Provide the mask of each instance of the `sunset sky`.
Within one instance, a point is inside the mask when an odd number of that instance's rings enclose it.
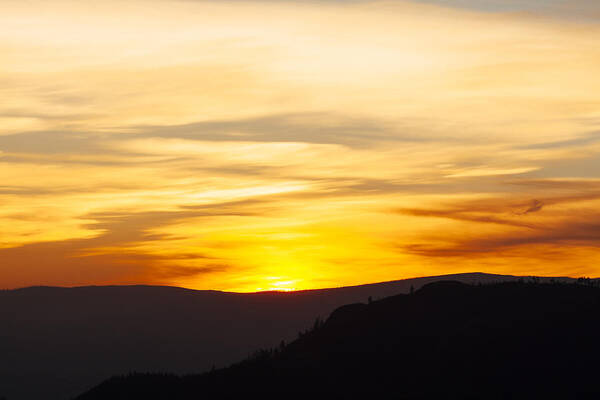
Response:
[[[600,276],[600,3],[594,0],[268,1],[133,0],[125,1],[1,0],[0,17],[0,289],[36,285],[153,284],[236,291],[305,289],[340,286],[469,271],[509,274],[559,276]]]

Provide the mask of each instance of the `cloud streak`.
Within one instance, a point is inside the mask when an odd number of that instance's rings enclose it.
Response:
[[[442,209],[397,210],[401,213],[420,217],[448,219],[455,222],[455,226],[447,228],[444,236],[430,232],[410,243],[403,244],[398,247],[399,251],[430,259],[457,260],[466,264],[479,263],[484,265],[491,263],[496,267],[501,261],[521,264],[521,268],[528,264],[531,271],[549,273],[564,268],[565,274],[583,271],[596,260],[600,230],[600,215],[595,211],[600,201],[600,193],[589,189],[587,193],[580,192],[537,200],[513,202],[510,198],[501,197],[484,199],[474,202],[462,201]],[[496,226],[492,229],[476,229],[469,227],[472,223]]]

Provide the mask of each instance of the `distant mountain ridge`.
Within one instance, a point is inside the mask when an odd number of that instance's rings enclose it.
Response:
[[[200,373],[214,367],[222,367],[242,359],[257,349],[271,347],[283,340],[290,341],[319,317],[323,320],[340,305],[367,301],[370,296],[374,300],[410,291],[431,282],[450,279],[468,283],[484,283],[522,279],[515,276],[470,273],[410,279],[357,286],[292,292],[231,293],[215,291],[199,291],[174,287],[148,286],[93,286],[72,288],[36,287],[0,291],[0,397],[5,396],[10,400],[65,399],[82,392],[108,377],[133,371],[146,372]],[[572,278],[553,278],[568,281]],[[547,282],[552,278],[539,278]]]
[[[600,399],[600,386],[597,379],[600,372],[600,286],[597,281],[580,281],[576,283],[541,283],[533,280],[479,285],[469,285],[455,281],[440,281],[427,284],[413,294],[402,294],[367,303],[349,304],[336,309],[324,323],[316,322],[312,329],[291,343],[256,353],[253,357],[229,367],[194,376],[136,374],[112,378],[80,396],[76,400],[182,400],[198,398],[223,399],[251,398],[272,399],[395,399],[414,400],[461,399]]]

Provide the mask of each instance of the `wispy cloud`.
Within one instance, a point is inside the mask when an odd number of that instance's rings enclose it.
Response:
[[[178,1],[160,0],[105,1],[94,5],[68,0],[22,2],[6,0],[0,18],[0,52],[3,56],[0,86],[0,281],[3,285],[153,282],[204,288],[247,290],[293,282],[296,288],[356,283],[462,270],[467,262],[494,262],[495,272],[516,273],[527,270],[514,263],[516,252],[520,265],[541,264],[540,246],[555,247],[572,265],[592,259],[600,164],[598,76],[600,25],[590,17],[598,8],[585,1],[308,1]],[[586,273],[593,276],[595,267],[590,263]]]
[[[404,243],[399,246],[399,251],[409,253],[420,257],[449,260],[453,259],[460,263],[469,263],[478,262],[485,264],[493,261],[496,265],[504,259],[507,263],[522,263],[522,267],[537,262],[538,271],[559,271],[563,267],[568,274],[574,266],[580,270],[594,261],[600,232],[600,216],[596,211],[600,198],[599,191],[589,190],[585,193],[578,192],[528,201],[515,201],[508,197],[487,198],[476,201],[459,201],[440,209],[404,209],[397,212],[420,217],[441,218],[456,221],[456,226],[447,227],[444,234],[429,232],[409,243]],[[498,227],[493,229],[477,229],[468,225],[473,223],[480,224],[491,224]]]

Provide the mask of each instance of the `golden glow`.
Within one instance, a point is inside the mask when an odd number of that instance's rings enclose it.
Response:
[[[454,9],[408,1],[356,2],[258,2],[135,0],[126,2],[22,1],[5,0],[0,17],[0,286],[144,283],[239,291],[311,289],[465,271],[549,275],[598,275],[600,207],[600,25],[575,13],[564,19],[552,12],[492,12],[480,9]]]

